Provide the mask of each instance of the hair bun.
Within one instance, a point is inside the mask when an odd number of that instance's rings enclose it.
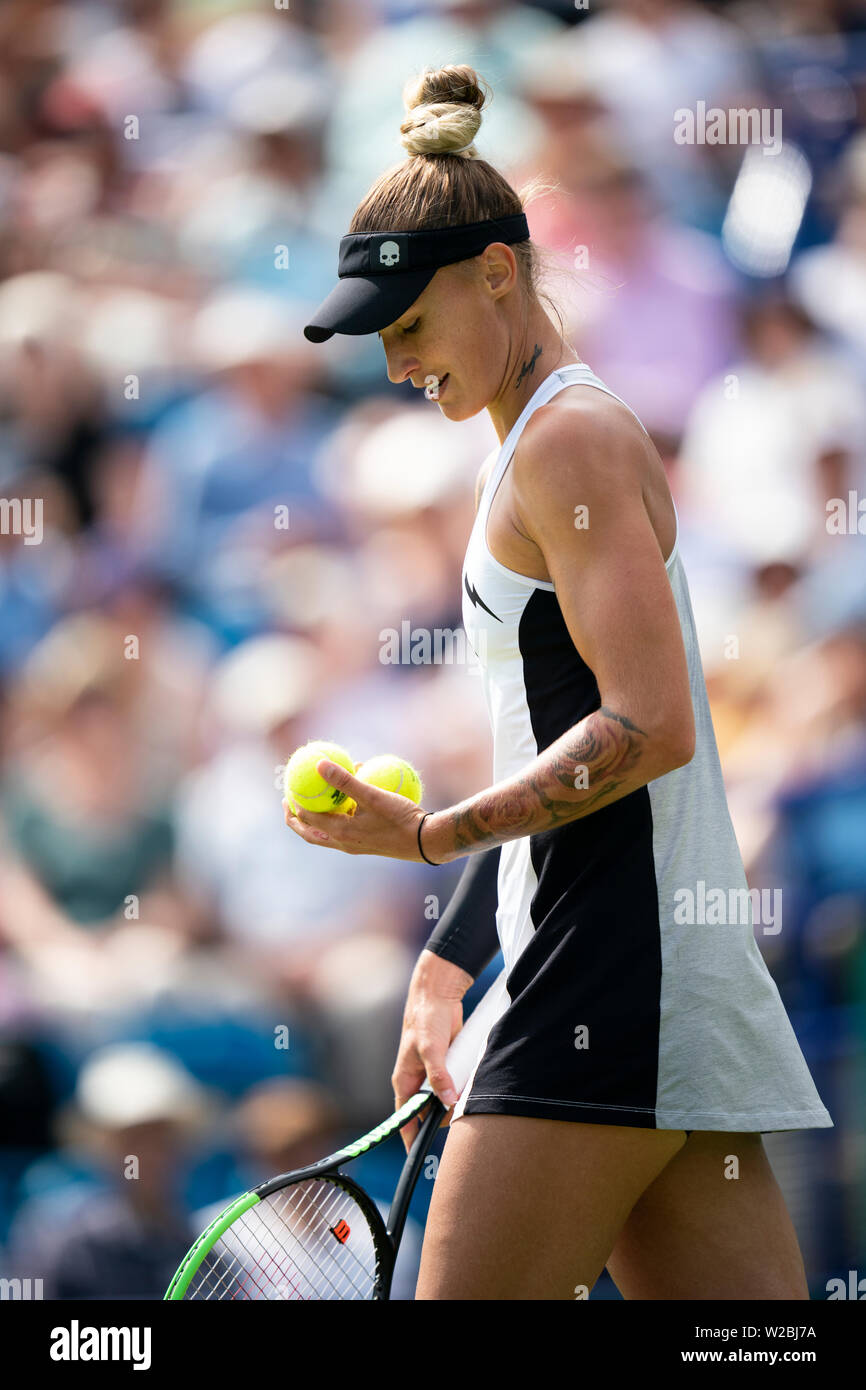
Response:
[[[427,69],[407,83],[403,93],[403,100],[408,114],[401,126],[401,141],[409,156],[453,153],[460,152],[472,157],[472,143],[481,125],[481,111],[487,98],[475,70],[466,65],[449,65],[440,69]]]

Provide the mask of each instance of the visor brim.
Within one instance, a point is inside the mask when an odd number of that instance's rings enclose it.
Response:
[[[336,333],[359,336],[380,331],[401,316],[415,301],[433,278],[438,267],[403,272],[388,276],[347,276],[342,278],[321,304],[303,331],[309,341],[317,343],[326,341]]]

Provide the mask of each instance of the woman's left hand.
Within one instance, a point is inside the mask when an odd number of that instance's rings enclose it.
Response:
[[[418,824],[426,812],[406,797],[374,787],[360,780],[342,767],[323,758],[317,764],[317,771],[328,784],[346,793],[357,804],[353,814],[315,813],[300,807],[294,812],[286,799],[282,802],[286,825],[308,843],[355,855],[368,854],[423,863],[418,847]]]

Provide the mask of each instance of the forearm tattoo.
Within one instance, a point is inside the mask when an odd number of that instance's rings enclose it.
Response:
[[[628,718],[603,705],[551,744],[527,771],[454,807],[451,817],[455,851],[463,853],[548,829],[584,816],[646,783],[655,773],[647,774],[648,735]]]

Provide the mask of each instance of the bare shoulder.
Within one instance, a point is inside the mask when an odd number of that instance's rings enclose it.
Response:
[[[579,481],[588,486],[623,487],[640,483],[653,447],[638,420],[625,405],[595,387],[575,384],[533,413],[521,434],[513,461],[515,477],[523,492],[531,481],[532,487],[545,489]]]
[[[622,466],[644,455],[648,440],[637,419],[625,405],[594,386],[574,385],[532,413],[514,450],[514,464],[524,470],[529,462],[535,477],[544,478],[547,473],[555,474],[564,466],[592,469],[606,460],[610,467]]]

